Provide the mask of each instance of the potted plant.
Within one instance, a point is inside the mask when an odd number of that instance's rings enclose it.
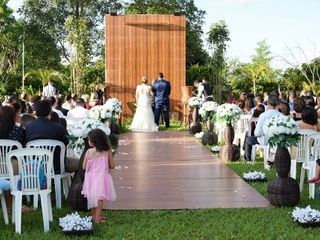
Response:
[[[196,97],[190,97],[188,101],[188,105],[192,110],[192,121],[189,127],[189,130],[192,135],[193,133],[193,135],[202,131],[202,127],[200,123],[199,113],[199,109],[203,103],[203,102],[200,98]]]
[[[293,206],[299,202],[300,197],[300,193],[299,186],[296,180],[292,178],[288,177],[290,169],[291,161],[291,157],[288,148],[299,143],[300,138],[299,129],[295,121],[291,118],[287,116],[282,115],[278,115],[273,117],[267,121],[263,128],[264,133],[267,138],[269,143],[271,147],[276,147],[275,160],[275,165],[278,178],[272,181],[268,185],[268,198],[270,202],[274,205],[279,206]]]
[[[204,102],[200,109],[199,108],[199,113],[202,119],[202,120],[206,122],[206,126],[208,131],[204,133],[204,135],[202,137],[202,143],[205,145],[210,144],[208,145],[213,145],[217,144],[218,140],[218,138],[217,134],[213,131],[214,129],[214,122],[216,118],[216,114],[218,105],[217,103],[212,101],[207,101],[209,102]]]
[[[224,129],[224,136],[226,144],[220,149],[219,156],[221,160],[225,160],[234,161],[239,160],[240,156],[240,151],[239,147],[233,144],[232,145],[234,138],[234,129],[233,125],[240,117],[242,113],[242,111],[237,105],[233,104],[226,103],[219,106],[218,105],[216,116],[218,121],[220,121],[226,124],[225,128]]]

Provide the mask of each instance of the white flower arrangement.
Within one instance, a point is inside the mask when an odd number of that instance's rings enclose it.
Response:
[[[83,119],[73,124],[70,130],[68,130],[69,134],[68,138],[69,142],[68,146],[67,147],[67,156],[71,158],[80,158],[85,146],[84,140],[82,139],[87,138],[89,132],[93,129],[100,129],[104,131],[106,135],[110,135],[111,131],[110,128],[106,127],[101,121],[94,119]]]
[[[309,206],[305,207],[307,208],[302,208],[296,207],[292,212],[292,217],[294,220],[295,221],[301,224],[320,224],[320,211],[313,209]]]
[[[203,102],[200,98],[196,97],[193,97],[189,98],[187,102],[189,107],[193,107],[200,108],[202,106]]]
[[[282,115],[278,115],[273,117],[267,121],[263,128],[264,135],[269,139],[269,144],[272,146],[280,146],[286,148],[293,145],[297,145],[300,139],[299,128],[297,124],[291,117]]]
[[[76,213],[69,214],[62,218],[59,218],[59,225],[62,229],[62,231],[87,231],[92,230],[93,226],[92,221],[92,217],[82,217],[77,213],[79,212],[74,212]]]
[[[252,172],[250,171],[247,173],[243,173],[243,179],[250,181],[264,180],[266,179],[265,174],[265,173],[257,171]]]
[[[113,116],[120,114],[122,111],[122,105],[121,101],[120,101],[116,98],[109,98],[103,106],[103,108],[107,109],[112,115]]]
[[[201,133],[197,133],[194,135],[197,139],[201,139],[204,133],[205,132],[199,132]]]
[[[97,105],[99,106],[95,106],[89,110],[89,117],[93,119],[99,120],[108,119],[112,117],[112,111],[109,109],[108,109],[106,105],[100,106],[102,105]]]
[[[237,105],[233,104],[226,103],[217,107],[217,111],[216,116],[219,121],[224,122],[228,125],[230,125],[236,122],[240,117],[243,112],[242,111]]]
[[[214,120],[217,109],[219,105],[216,102],[210,101],[206,102],[204,102],[199,110],[199,113],[203,119],[204,120]]]
[[[213,146],[211,149],[211,151],[215,153],[220,151],[221,148],[218,146]]]

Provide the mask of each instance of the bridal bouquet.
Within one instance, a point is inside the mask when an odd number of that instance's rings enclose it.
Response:
[[[242,111],[237,105],[233,104],[226,103],[217,107],[217,111],[216,116],[219,121],[224,122],[228,125],[230,125],[235,122],[239,119],[242,113]]]
[[[218,106],[219,106],[216,102],[210,101],[206,102],[205,101],[199,110],[199,113],[204,121],[209,120],[214,120],[217,110]]]
[[[296,207],[292,212],[292,217],[294,220],[295,221],[300,224],[303,224],[308,225],[306,224],[320,225],[320,211],[313,209],[309,206],[305,207],[307,208],[302,208]]]
[[[193,108],[194,107],[198,108],[201,107],[202,103],[203,105],[203,102],[200,98],[196,97],[191,97],[190,99],[189,97],[187,104],[188,102],[188,106]]]
[[[286,148],[293,145],[297,145],[300,139],[299,128],[295,121],[291,118],[287,116],[282,115],[278,115],[273,117],[267,121],[263,128],[263,131],[266,137],[269,138],[269,144],[272,146],[280,146]]]

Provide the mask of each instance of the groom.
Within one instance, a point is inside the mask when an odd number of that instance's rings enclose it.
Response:
[[[163,115],[165,123],[166,128],[170,128],[169,117],[169,96],[171,91],[171,87],[170,82],[163,79],[164,77],[163,73],[159,72],[158,76],[158,80],[154,82],[152,86],[152,90],[155,96],[155,110],[154,108],[155,122],[158,126],[159,124],[159,119],[162,111]]]

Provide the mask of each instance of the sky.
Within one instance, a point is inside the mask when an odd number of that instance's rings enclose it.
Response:
[[[254,53],[258,42],[266,39],[274,58],[272,65],[277,68],[284,68],[290,66],[283,61],[283,57],[291,63],[300,63],[308,61],[320,55],[320,33],[319,29],[320,17],[318,13],[320,9],[320,0],[195,0],[195,5],[200,9],[206,11],[205,22],[203,27],[204,33],[208,32],[211,24],[220,20],[225,20],[229,30],[231,40],[228,44],[227,55],[228,59],[238,59],[242,62],[249,62]],[[9,6],[15,10],[19,8],[22,4],[23,0],[9,0]],[[305,57],[300,50],[294,50],[295,60],[290,54],[288,48],[295,49],[298,46],[305,51]]]

